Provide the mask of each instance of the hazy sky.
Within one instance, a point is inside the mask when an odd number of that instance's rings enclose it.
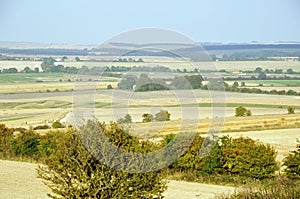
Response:
[[[266,42],[283,41],[300,41],[300,0],[209,0],[205,1],[197,0],[187,0],[183,1],[169,0],[153,0],[149,1],[143,0],[93,0],[95,1],[83,0],[0,0],[0,41],[22,41],[56,43],[89,44],[98,44],[117,34],[137,28],[150,27],[167,28],[184,34],[196,41],[205,42],[239,42],[262,41]]]

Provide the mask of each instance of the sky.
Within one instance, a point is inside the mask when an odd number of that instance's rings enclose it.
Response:
[[[300,1],[296,0],[189,0],[182,1],[170,0],[153,0],[149,1],[137,0],[63,0],[0,0],[0,41],[11,41],[78,44],[99,44],[118,34],[135,29],[149,27],[167,29],[178,32],[185,35],[194,41],[201,42],[220,42],[227,43],[234,42],[238,43],[255,41],[264,42],[291,41],[300,41]]]

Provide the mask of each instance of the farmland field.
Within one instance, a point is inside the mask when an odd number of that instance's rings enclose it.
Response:
[[[95,119],[109,123],[123,117],[128,113],[132,118],[133,123],[127,124],[122,124],[130,134],[141,139],[161,140],[163,135],[194,131],[206,136],[212,121],[222,121],[222,126],[218,135],[229,135],[233,137],[246,136],[270,144],[275,147],[278,152],[277,160],[281,161],[295,146],[297,138],[300,138],[298,131],[300,127],[300,96],[273,95],[246,93],[211,91],[198,89],[192,90],[174,90],[143,92],[135,92],[131,90],[120,90],[116,88],[121,78],[111,77],[101,77],[101,81],[95,76],[88,76],[82,81],[77,81],[76,74],[54,73],[28,73],[6,74],[1,73],[0,78],[0,123],[4,123],[9,127],[22,127],[28,129],[47,124],[51,128],[52,122],[59,121],[67,125],[74,124],[74,111],[78,102],[84,108],[94,107]],[[38,180],[33,176],[35,166],[27,163],[20,163],[20,165],[5,161],[0,161],[0,168],[11,164],[11,170],[6,174],[2,170],[6,182],[1,185],[0,194],[8,197],[27,198],[22,196],[21,192],[26,193],[26,185],[37,188],[34,190],[28,189],[38,198],[43,198],[48,189]],[[192,198],[212,198],[216,193],[233,192],[234,188],[212,185],[206,185],[184,182],[170,181],[168,189],[165,193],[166,198],[175,198],[179,190]],[[241,61],[237,62],[193,62],[193,64],[209,70],[206,66],[216,66],[220,69],[236,72],[240,69],[254,70],[257,66],[272,69],[284,69],[293,68],[296,72],[300,67],[300,62],[286,62]],[[247,87],[252,88],[286,90],[291,89],[298,91],[300,87],[300,80],[251,80],[245,81]],[[156,62],[150,59],[144,58],[145,63],[112,63],[116,65],[132,66],[137,65],[160,65],[167,66],[173,69],[180,68],[188,68],[189,64],[182,61],[174,61],[167,59],[163,59]],[[170,114],[170,121],[160,122],[142,122],[144,113],[149,113],[154,115],[161,110],[167,110]],[[66,66],[106,66],[110,62],[81,61],[77,62],[67,62],[60,62]],[[252,111],[252,116],[244,117],[235,117],[235,110],[237,106],[242,106]],[[23,183],[23,180],[27,180],[29,184],[12,189],[14,182],[10,181],[9,176],[14,174],[9,172],[14,173],[19,180],[15,183]],[[18,61],[4,62],[11,67],[22,67]],[[50,129],[35,130],[42,135],[46,134]],[[155,77],[166,78],[164,72],[158,72]],[[288,114],[288,107],[293,107],[296,114]],[[38,62],[23,62],[30,67]],[[108,85],[112,85],[113,89],[107,89]],[[23,173],[18,167],[26,169]],[[85,116],[92,116],[88,112]],[[5,66],[3,61],[0,66]],[[227,73],[231,75],[238,73]],[[232,85],[233,81],[228,83]],[[6,191],[10,189],[15,191]]]
[[[300,80],[248,80],[244,81],[246,84],[247,85],[248,83],[252,85],[257,85],[262,84],[264,86],[272,86],[272,85],[276,87],[276,86],[279,87],[300,87]]]
[[[56,62],[56,64],[61,64],[65,66],[74,66],[79,68],[84,65],[89,67],[98,66],[109,66],[113,65],[118,66],[154,66],[159,65],[168,67],[172,69],[178,69],[176,68],[182,69],[184,68],[189,69],[193,69],[193,67],[197,67],[204,69],[215,69],[211,67],[215,67],[219,70],[224,69],[228,71],[250,70],[254,70],[258,67],[265,69],[282,69],[285,71],[290,68],[294,70],[294,71],[298,71],[300,67],[300,61],[229,61],[207,62],[192,62],[180,60],[168,59],[160,58],[152,60],[154,58],[141,57],[146,61],[142,63],[128,62],[112,62],[90,61],[84,61],[76,62],[70,61],[60,62]],[[0,70],[7,68],[15,67],[19,70],[23,69],[27,66],[31,68],[40,67],[41,61],[0,61]],[[107,59],[105,56],[103,59]]]

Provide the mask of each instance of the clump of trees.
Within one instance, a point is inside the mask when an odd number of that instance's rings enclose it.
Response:
[[[244,108],[246,107],[240,106],[236,108],[235,111],[235,115],[236,117],[240,117],[251,116],[252,114],[251,110]]]
[[[152,114],[146,113],[142,115],[143,119],[142,122],[150,122],[154,121],[154,116]]]
[[[143,119],[142,122],[146,122],[159,121],[169,121],[170,119],[171,114],[166,110],[160,110],[160,112],[156,113],[154,117],[152,114],[146,113],[142,115]]]
[[[255,141],[249,138],[239,138],[233,139],[227,136],[223,136],[217,142],[211,139],[211,143],[215,144],[213,148],[208,155],[204,157],[200,155],[200,150],[205,141],[204,137],[196,136],[188,151],[184,154],[174,163],[169,168],[169,169],[183,172],[184,175],[189,176],[194,180],[201,176],[211,174],[225,174],[243,176],[256,179],[261,179],[273,177],[275,173],[279,169],[279,165],[276,161],[276,152],[274,148],[267,144]],[[169,143],[170,138],[167,138]]]
[[[286,166],[285,172],[288,177],[294,179],[300,179],[300,142],[298,139],[298,143],[296,147],[296,150],[290,152],[290,153],[284,160],[284,161],[283,165]]]
[[[170,85],[167,85],[166,80],[162,79],[153,79],[149,77],[149,76],[145,74],[141,74],[139,78],[133,75],[124,76],[118,85],[119,90],[120,89],[133,89],[137,91],[150,91],[165,90],[169,90],[170,88],[175,89],[184,89],[182,90],[191,89],[200,89],[202,86],[203,77],[200,75],[178,76],[174,77],[171,81]]]
[[[131,115],[127,114],[123,117],[125,118],[119,118],[117,121],[118,124],[127,123],[132,123],[132,119]]]
[[[161,110],[161,111],[155,114],[155,120],[158,121],[168,121],[170,120],[170,116],[171,114],[166,110]]]

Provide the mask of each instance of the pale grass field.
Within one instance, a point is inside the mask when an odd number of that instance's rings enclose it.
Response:
[[[48,92],[59,91],[69,91],[73,90],[76,83],[72,82],[49,82],[47,83],[33,83],[5,84],[1,84],[0,87],[0,93],[24,93],[45,92],[50,91]],[[82,82],[80,83],[81,89],[83,89],[87,87],[92,87],[96,84],[96,89],[106,89],[109,84],[113,86],[114,88],[117,87],[117,82],[100,82],[96,83],[90,82]]]
[[[264,69],[282,69],[285,71],[291,67],[294,71],[298,71],[300,67],[300,62],[286,61],[230,61],[208,62],[199,62],[181,61],[169,59],[168,60],[164,59],[158,60],[159,59],[152,60],[151,58],[148,62],[146,57],[145,60],[146,62],[142,63],[120,62],[62,62],[58,62],[58,64],[62,64],[66,66],[71,66],[80,67],[83,65],[90,66],[109,66],[113,65],[118,66],[147,66],[159,65],[171,68],[172,69],[178,69],[176,68],[182,69],[184,68],[189,69],[193,69],[194,67],[202,69],[213,69],[215,68],[219,70],[224,69],[228,71],[249,70],[255,70],[255,68],[260,67]]]
[[[38,61],[6,61],[2,60],[1,62],[0,60],[0,70],[11,68],[15,67],[16,68],[19,70],[23,70],[26,66],[30,67],[32,69],[36,68],[37,66],[40,70],[41,68],[41,66],[40,66],[42,62]]]
[[[56,62],[56,64],[61,64],[65,66],[71,66],[80,67],[84,65],[89,67],[98,66],[112,66],[110,65],[119,66],[153,66],[157,65],[169,67],[172,69],[180,68],[179,69],[187,68],[185,69],[192,69],[195,67],[203,69],[212,69],[217,68],[218,70],[225,69],[229,71],[248,70],[253,70],[257,67],[260,67],[264,69],[282,69],[285,71],[291,67],[294,71],[298,71],[300,67],[300,62],[286,61],[230,61],[208,62],[192,62],[180,59],[164,58],[141,57],[146,61],[144,63],[124,62],[114,62],[84,61],[78,62],[70,61],[60,62]],[[31,68],[40,67],[41,62],[35,61],[0,61],[0,69],[6,68],[15,67],[19,70],[21,70],[28,66]],[[109,57],[100,57],[103,59],[109,59]]]
[[[51,192],[49,188],[42,183],[42,180],[36,177],[36,170],[37,164],[21,162],[10,161],[0,160],[0,198],[10,199],[14,198],[19,199],[48,199],[47,194]],[[222,193],[227,194],[235,192],[235,187],[212,185],[204,184],[187,182],[173,181],[168,181],[168,189],[164,192],[165,199],[210,199],[217,195]]]

